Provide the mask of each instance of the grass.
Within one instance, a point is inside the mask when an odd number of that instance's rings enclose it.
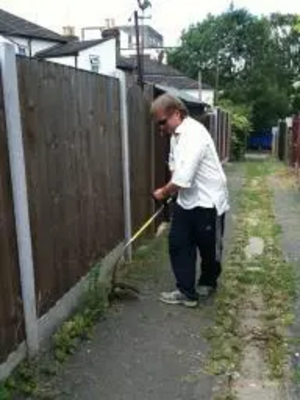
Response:
[[[211,350],[205,366],[206,373],[225,377],[228,387],[233,377],[239,369],[240,365],[243,342],[239,330],[239,313],[240,305],[243,300],[244,293],[242,280],[245,257],[243,250],[247,243],[247,233],[242,224],[236,224],[230,248],[228,252],[221,285],[215,301],[214,312],[214,324],[206,330],[205,335],[211,345]],[[243,191],[241,191],[239,199],[239,217],[242,217]]]
[[[282,173],[281,168],[274,162],[250,162],[245,164],[245,181],[238,198],[238,209],[235,227],[225,263],[221,288],[216,298],[214,323],[205,334],[211,344],[211,350],[206,365],[206,372],[225,377],[225,399],[235,395],[231,389],[235,374],[240,371],[245,343],[241,328],[243,305],[249,296],[250,290],[255,289],[263,299],[262,310],[262,331],[258,332],[257,337],[253,334],[251,340],[260,342],[264,350],[266,363],[269,370],[271,379],[284,379],[289,355],[286,334],[286,327],[293,322],[292,306],[296,293],[296,282],[294,269],[285,261],[279,245],[281,227],[276,223],[273,208],[272,194],[268,185],[269,175]],[[246,259],[244,250],[250,237],[261,237],[264,241],[264,248],[263,253],[250,259]]]
[[[10,400],[11,398],[11,396],[8,389],[4,386],[6,385],[0,385],[0,400]]]
[[[285,261],[280,246],[281,227],[276,222],[273,207],[273,203],[272,194],[267,181],[270,174],[280,174],[282,167],[270,162],[263,164],[255,164],[248,167],[248,177],[252,177],[252,187],[250,182],[249,190],[257,195],[249,199],[248,209],[259,209],[259,225],[254,229],[249,229],[250,236],[258,236],[263,238],[265,242],[265,246],[263,254],[252,261],[253,266],[261,268],[260,278],[256,284],[260,284],[260,290],[264,301],[263,324],[263,330],[262,334],[265,340],[265,348],[267,363],[270,370],[270,375],[272,379],[283,379],[285,376],[286,367],[288,360],[288,351],[286,329],[293,321],[292,307],[296,294],[296,275],[293,267]],[[257,181],[257,185],[253,188],[253,176]]]
[[[124,280],[130,284],[138,286],[141,282],[151,281],[155,283],[160,281],[161,277],[161,266],[168,262],[167,235],[164,234],[157,238],[143,240],[134,255],[132,262],[126,264],[120,269],[119,278],[122,282]]]

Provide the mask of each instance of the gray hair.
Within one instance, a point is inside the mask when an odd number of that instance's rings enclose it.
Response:
[[[151,109],[151,115],[154,115],[158,110],[162,110],[167,113],[171,113],[175,111],[179,112],[182,118],[184,118],[189,115],[189,112],[186,106],[180,99],[173,96],[169,94],[163,94],[155,99],[152,104]]]

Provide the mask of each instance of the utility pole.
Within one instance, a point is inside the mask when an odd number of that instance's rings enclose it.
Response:
[[[219,99],[218,93],[219,91],[219,77],[220,73],[219,68],[219,52],[217,55],[216,65],[216,69],[215,84],[215,104],[217,107]]]
[[[143,73],[142,62],[140,50],[140,39],[139,20],[138,13],[136,10],[134,13],[135,30],[136,38],[137,57],[138,77],[138,83],[142,90],[143,90],[144,86]]]
[[[135,27],[136,37],[137,55],[138,73],[138,77],[139,85],[143,91],[144,85],[144,78],[143,80],[144,72],[144,39],[145,41],[144,35],[145,31],[144,20],[146,19],[145,14],[145,10],[152,6],[150,0],[137,0],[139,9],[142,11],[142,15],[140,18],[137,11],[134,12]],[[139,19],[142,19],[141,30],[139,24]]]
[[[201,70],[199,70],[198,75],[198,80],[199,96],[199,100],[201,103],[203,99],[202,98],[202,75]]]

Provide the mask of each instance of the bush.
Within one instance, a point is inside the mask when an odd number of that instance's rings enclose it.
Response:
[[[231,134],[230,157],[231,161],[238,161],[243,159],[246,152],[247,146],[248,137],[251,130],[250,115],[250,109],[243,105],[237,105],[233,103],[229,100],[222,100],[219,106],[229,113],[231,120]]]

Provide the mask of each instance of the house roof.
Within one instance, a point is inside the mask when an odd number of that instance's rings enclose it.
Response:
[[[95,46],[105,42],[113,38],[104,38],[106,39],[101,39],[82,41],[74,40],[63,44],[59,44],[54,46],[50,48],[37,53],[35,57],[43,58],[47,58],[69,56],[77,55],[79,52]]]
[[[168,87],[174,87],[178,89],[198,89],[199,86],[197,81],[192,79],[188,77],[182,72],[176,69],[169,65],[163,64],[145,57],[143,65],[144,73],[144,80],[149,83],[161,85]],[[126,58],[122,57],[122,64],[120,64],[120,68],[130,65],[134,68],[137,68],[137,62],[135,57]],[[208,84],[202,83],[202,89],[212,89]]]
[[[146,57],[145,57],[143,62],[144,74],[148,76],[148,75],[155,76],[183,76],[182,72],[179,71],[172,67],[172,66],[164,64]],[[134,63],[136,63],[136,59],[134,56]]]
[[[199,106],[203,107],[203,110],[205,107],[209,107],[209,105],[189,95],[183,90],[177,89],[173,87],[170,87],[162,85],[156,84],[155,87],[159,90],[180,98],[185,102],[190,105]]]
[[[40,26],[8,12],[0,8],[0,34],[24,37],[54,41],[60,42],[62,43],[68,41],[65,37],[57,33]]]
[[[134,64],[130,58],[119,56],[117,60],[117,68],[124,70],[136,70],[137,68],[138,67]]]
[[[188,77],[183,75],[181,76],[171,76],[165,75],[167,76],[159,75],[161,76],[150,75],[146,75],[145,73],[145,80],[150,83],[155,84],[159,84],[165,86],[171,86],[175,87],[180,90],[184,89],[191,90],[198,90],[199,86],[198,82]],[[213,89],[208,85],[202,82],[202,88],[205,89]]]

